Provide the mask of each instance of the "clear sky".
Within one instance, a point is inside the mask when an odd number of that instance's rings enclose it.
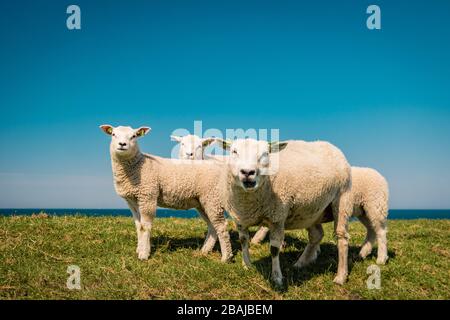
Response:
[[[108,148],[109,140],[97,127],[103,123],[153,127],[152,132],[141,140],[141,150],[168,157],[174,145],[168,137],[177,128],[193,129],[193,120],[203,120],[203,128],[279,128],[281,139],[328,140],[342,149],[352,165],[377,168],[390,182],[392,208],[450,208],[450,0],[418,1],[350,1],[180,0],[140,1],[136,0],[10,1],[0,1],[0,144],[0,208],[44,207],[49,208],[109,208],[124,207],[124,202],[114,193]],[[382,30],[371,31],[366,28],[366,7],[371,4],[380,5],[382,17]],[[66,27],[66,9],[72,3],[81,7],[81,30],[70,31]]]

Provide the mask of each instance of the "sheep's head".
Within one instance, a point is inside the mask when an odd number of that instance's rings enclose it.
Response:
[[[267,175],[270,163],[270,159],[269,154],[280,151],[287,146],[287,142],[274,142],[260,141],[252,139],[237,139],[232,142],[220,139],[216,139],[222,147],[230,152],[230,155],[227,161],[229,169],[234,178],[236,183],[242,187],[245,191],[252,191],[257,189],[262,181]]]
[[[148,127],[142,127],[135,129],[128,127],[121,126],[115,127],[108,125],[101,125],[100,127],[104,133],[111,136],[111,142],[110,149],[113,154],[119,157],[125,158],[133,156],[139,151],[137,139],[147,134],[151,129]]]
[[[213,138],[201,138],[196,135],[176,136],[172,135],[171,138],[173,141],[177,141],[180,145],[179,152],[179,159],[199,160],[203,159],[203,153],[206,147],[207,147],[217,139]]]

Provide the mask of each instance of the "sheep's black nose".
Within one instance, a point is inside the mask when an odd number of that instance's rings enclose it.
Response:
[[[119,141],[119,145],[122,147],[126,146],[127,144],[128,143],[120,142]]]
[[[250,176],[255,175],[256,171],[255,173],[255,170],[248,170],[242,169],[240,170],[241,174],[242,174],[247,177]]]

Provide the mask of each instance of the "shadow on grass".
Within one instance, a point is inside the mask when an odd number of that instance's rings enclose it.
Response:
[[[279,291],[286,291],[288,285],[299,285],[317,276],[329,273],[333,273],[333,278],[337,271],[337,259],[338,255],[336,243],[322,243],[320,247],[321,251],[316,261],[312,264],[306,267],[300,269],[293,267],[308,243],[303,240],[289,235],[285,235],[286,248],[294,247],[295,251],[282,251],[280,255],[280,262],[283,274],[285,278],[285,284],[283,288],[272,288]],[[172,252],[181,249],[188,249],[199,250],[203,244],[205,237],[175,238],[163,235],[152,237],[152,255],[157,251],[168,252]],[[271,255],[267,246],[267,256],[253,261],[253,263],[257,271],[270,281],[271,271]],[[348,260],[349,268],[349,276],[355,263],[360,263],[364,260],[359,257],[360,245],[349,245],[349,252]],[[241,254],[241,246],[239,242],[239,237],[237,231],[231,230],[230,235],[232,250],[234,257]],[[376,247],[366,259],[374,259],[374,265],[377,254]],[[395,259],[395,251],[388,250],[389,260]],[[220,252],[219,242],[218,241],[213,250]],[[266,239],[262,244],[268,246],[268,241]]]
[[[289,285],[299,285],[317,276],[327,273],[332,273],[334,277],[337,272],[337,265],[338,255],[336,243],[321,243],[320,247],[321,251],[316,261],[310,265],[300,269],[293,266],[305,249],[307,242],[298,238],[286,234],[285,239],[286,247],[294,247],[296,251],[284,251],[280,253],[280,263],[284,278],[284,284],[283,288],[271,287],[279,291],[286,291]],[[268,255],[253,262],[257,271],[261,273],[264,277],[270,281],[271,271],[271,257],[268,249]],[[348,260],[348,271],[350,276],[354,264],[365,261],[359,257],[360,245],[349,245]],[[388,250],[389,260],[395,259],[395,252]],[[376,248],[366,259],[376,258]]]
[[[200,250],[204,243],[206,236],[206,232],[203,237],[198,237],[176,238],[164,235],[160,235],[152,237],[151,241],[152,249],[152,253],[159,250],[172,252],[181,249],[189,249]],[[240,254],[241,248],[237,231],[229,231],[233,255]],[[220,252],[220,245],[218,240],[214,247],[213,251],[217,251]]]
[[[168,252],[176,251],[180,249],[199,249],[203,244],[205,238],[198,237],[178,238],[162,235],[152,237],[151,242],[152,248],[152,252],[159,251],[170,251]]]

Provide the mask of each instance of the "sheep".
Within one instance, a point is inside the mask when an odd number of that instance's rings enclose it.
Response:
[[[211,144],[217,140],[213,137],[202,138],[198,137],[200,136],[188,134],[190,135],[180,136],[172,135],[170,136],[172,140],[177,142],[180,144],[179,151],[179,159],[190,160],[222,160],[217,156],[205,155],[204,151]],[[208,232],[206,238],[210,239],[205,245],[202,249],[202,253],[206,254],[212,251],[218,238],[213,238],[210,234],[214,235],[214,230],[208,220],[208,217],[200,213],[201,218],[208,224]]]
[[[366,238],[362,246],[359,254],[362,259],[366,258],[371,252],[376,238],[378,245],[378,253],[377,264],[385,264],[388,258],[387,249],[387,241],[386,237],[387,231],[387,225],[386,221],[388,212],[388,186],[386,181],[383,176],[373,169],[367,168],[351,167],[352,180],[353,216],[358,218],[367,230]],[[181,143],[180,150],[180,157],[187,159],[203,159],[226,160],[226,157],[210,156],[204,154],[205,139],[209,139],[207,145],[209,145],[215,141],[215,138],[210,138],[202,139],[195,135],[188,135],[183,137],[172,136],[172,139]],[[266,236],[269,231],[267,227],[261,226],[257,231],[251,240],[251,244],[259,244]],[[194,150],[197,152],[181,152],[182,147],[185,150]]]
[[[389,193],[388,190],[388,183],[380,173],[374,169],[369,168],[351,167],[352,180],[351,197],[353,204],[353,217],[357,217],[365,227],[367,231],[366,237],[360,249],[359,256],[364,259],[372,252],[373,245],[376,239],[378,245],[377,260],[377,264],[385,264],[388,259],[387,244],[387,226],[388,204]],[[267,227],[260,227],[252,238],[251,243],[256,244],[260,243],[266,236],[269,230]]]
[[[213,137],[201,138],[196,135],[190,135],[182,136],[171,135],[171,139],[179,143],[180,144],[179,153],[179,158],[182,159],[197,160],[201,160],[205,159],[204,156],[204,149],[216,140]]]
[[[202,248],[202,252],[208,252],[218,237],[220,244],[223,262],[229,261],[232,257],[231,244],[220,193],[217,182],[220,175],[222,165],[215,162],[191,161],[164,158],[142,153],[138,146],[137,139],[147,134],[151,129],[147,127],[141,127],[137,129],[121,126],[103,125],[99,127],[107,134],[111,136],[110,151],[115,190],[118,195],[125,199],[132,213],[135,222],[138,240],[136,251],[139,259],[144,260],[149,259],[151,230],[157,206],[168,208],[185,210],[193,208],[198,210],[208,223],[209,232]]]
[[[218,138],[223,148],[231,152],[220,181],[223,191],[223,202],[226,210],[236,222],[242,249],[243,265],[247,268],[251,266],[249,251],[249,226],[266,225],[270,230],[270,250],[272,258],[272,268],[271,279],[276,286],[282,286],[282,275],[279,259],[280,246],[283,242],[285,229],[308,229],[310,242],[294,266],[299,267],[316,260],[320,242],[323,236],[323,230],[320,223],[326,208],[331,207],[334,220],[334,228],[337,239],[338,255],[338,270],[334,282],[342,285],[348,276],[348,236],[347,227],[352,208],[350,203],[351,173],[350,166],[342,152],[330,143],[321,141],[313,142],[298,141],[276,142],[259,141],[252,139],[238,139],[230,142]],[[281,150],[278,154],[272,154]]]
[[[366,258],[371,252],[376,238],[378,245],[378,253],[377,264],[385,264],[388,258],[387,249],[387,225],[386,221],[388,212],[388,185],[383,176],[373,169],[367,168],[352,167],[352,186],[353,212],[352,216],[357,217],[367,230],[366,238],[362,246],[359,254],[362,259]],[[216,138],[210,138],[202,139],[195,135],[188,135],[183,137],[171,136],[173,140],[180,142],[180,158],[189,159],[205,159],[226,160],[226,158],[217,158],[217,156],[209,156],[204,154],[205,141],[207,141],[206,147],[214,142]],[[266,236],[269,230],[267,227],[261,226],[252,238],[251,243],[256,244],[260,243]],[[181,149],[191,151],[182,153]]]
[[[212,160],[221,161],[223,156],[214,155],[216,156],[208,155],[204,154],[205,149],[211,144],[217,140],[213,137],[209,138],[201,138],[197,135],[193,135],[179,136],[171,135],[171,139],[179,143],[180,144],[179,153],[179,159],[190,160]],[[208,224],[208,232],[206,238],[209,239],[202,249],[202,253],[206,254],[212,251],[214,247],[218,237],[212,237],[215,231],[214,230],[209,222],[208,217],[205,215],[200,213],[201,218]]]
[[[228,157],[225,155],[219,155],[205,154],[205,149],[213,143],[218,140],[214,137],[201,138],[197,135],[193,135],[179,136],[171,135],[171,139],[176,142],[180,143],[179,154],[179,159],[194,160],[206,160],[223,161]]]
[[[388,259],[387,242],[387,226],[388,206],[389,194],[387,181],[379,172],[373,169],[369,168],[352,167],[352,182],[355,189],[352,193],[353,207],[353,216],[357,217],[366,228],[367,232],[366,238],[363,244],[359,254],[363,259],[371,253],[373,245],[376,239],[378,245],[377,254],[377,264],[385,264]]]

